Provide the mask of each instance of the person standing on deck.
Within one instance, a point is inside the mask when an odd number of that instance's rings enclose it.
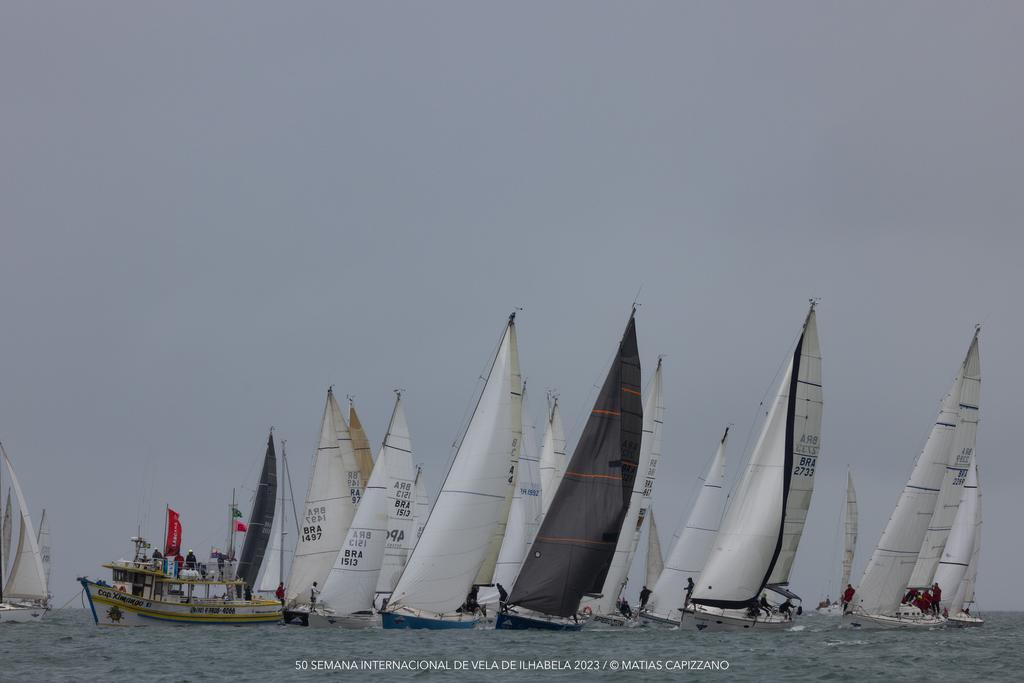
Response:
[[[935,615],[940,615],[941,590],[938,584],[934,583],[931,590],[932,598],[932,610]]]
[[[640,593],[640,597],[639,610],[642,611],[646,608],[649,598],[652,592],[645,584]]]
[[[310,594],[310,611],[314,608],[318,597],[320,593],[320,589],[318,587],[318,582],[314,581],[311,587]]]
[[[277,588],[275,592],[275,596],[281,603],[283,608],[285,604],[285,594],[286,596],[285,588],[283,582],[279,582],[279,586]]]
[[[848,607],[851,603],[855,593],[855,589],[853,589],[851,584],[848,584],[842,595],[841,601],[844,615],[848,612]]]

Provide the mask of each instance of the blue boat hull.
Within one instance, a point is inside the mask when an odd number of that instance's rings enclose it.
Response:
[[[458,621],[426,618],[387,612],[383,612],[381,616],[383,629],[429,629],[433,630],[448,629],[473,629],[478,621],[474,619],[467,619]]]
[[[495,629],[529,630],[528,629],[563,631],[580,631],[583,625],[582,623],[571,623],[551,621],[540,619],[535,619],[511,613],[500,613],[497,618],[495,625]]]

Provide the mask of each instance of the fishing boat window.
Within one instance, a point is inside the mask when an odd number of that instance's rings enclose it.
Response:
[[[113,569],[113,581],[118,582],[128,582],[128,575],[126,571],[122,569]]]

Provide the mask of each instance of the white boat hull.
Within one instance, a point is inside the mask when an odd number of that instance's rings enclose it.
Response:
[[[380,628],[381,624],[378,615],[373,613],[361,614],[336,615],[317,612],[313,612],[308,615],[308,627],[313,628],[329,628],[362,629]]]
[[[127,626],[161,624],[254,624],[281,623],[282,613],[280,602],[260,600],[248,601],[208,601],[195,599],[191,602],[171,602],[152,600],[118,591],[112,587],[84,579],[82,583],[96,624],[106,626]]]
[[[642,612],[640,615],[640,620],[643,625],[648,626],[654,626],[666,628],[678,627],[680,624],[679,620],[673,620],[657,614],[646,612]]]
[[[870,615],[858,613],[849,613],[842,618],[841,625],[857,628],[891,629],[926,628],[935,628],[945,626],[947,619],[931,615],[921,615],[919,612],[917,616],[902,614],[897,616],[881,615]]]
[[[41,620],[48,608],[38,606],[15,604],[4,602],[0,604],[0,623],[21,623]]]
[[[962,627],[974,627],[984,625],[984,620],[980,618],[960,612],[955,615],[948,617],[946,621],[949,626]]]
[[[723,609],[704,606],[688,607],[682,616],[681,628],[695,628],[700,631],[741,631],[754,629],[759,630],[782,630],[790,628],[794,625],[794,621],[778,613],[767,616],[762,613],[755,617],[747,616],[747,609]]]

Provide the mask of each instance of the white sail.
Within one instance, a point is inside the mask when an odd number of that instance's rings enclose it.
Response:
[[[682,530],[676,534],[663,570],[654,585],[648,584],[652,591],[646,610],[663,618],[675,621],[679,619],[688,577],[696,582],[700,577],[716,536],[725,500],[725,452],[729,431],[727,427],[699,491],[695,502]]]
[[[953,603],[965,576],[973,554],[975,542],[975,535],[978,528],[978,491],[976,471],[972,461],[967,478],[961,492],[961,500],[940,561],[934,574],[934,579],[947,599],[954,598]],[[955,610],[951,609],[949,614],[955,614]],[[960,605],[951,605],[958,609]]]
[[[821,360],[813,305],[807,316],[800,342],[789,361],[744,474],[728,506],[715,542],[693,594],[693,600],[717,607],[742,607],[758,596],[767,583],[785,584],[800,540],[812,492],[820,439],[821,407]]]
[[[599,598],[584,597],[581,605],[599,614],[608,614],[617,611],[616,602],[624,587],[639,542],[642,526],[648,511],[661,449],[664,408],[662,396],[662,363],[660,358],[643,408],[643,430],[637,472],[628,508],[607,575]]]
[[[841,581],[839,587],[840,592],[844,591],[846,586],[849,585],[858,533],[858,510],[855,490],[851,471],[848,470],[848,478],[847,487],[844,550],[842,565],[843,569]]]
[[[412,527],[413,529],[413,535],[409,553],[418,543],[430,513],[430,500],[425,486],[422,467],[417,467],[415,483],[415,509]],[[407,561],[408,555],[403,563],[403,568]]]
[[[414,511],[413,499],[414,477],[411,441],[399,393],[386,436],[342,549],[339,553],[323,587],[320,598],[326,606],[338,614],[349,614],[372,611],[374,597],[384,559],[386,542],[393,527],[396,541],[400,535],[404,538]]]
[[[283,506],[284,480],[281,476],[278,487],[280,495],[275,499],[275,510],[268,547],[264,556],[260,578],[257,582],[258,592],[274,592],[282,580],[281,573],[282,556],[284,552],[283,525]]]
[[[0,573],[3,577],[7,577],[7,566],[10,562],[10,553],[12,537],[12,515],[13,513],[10,488],[8,489],[5,509],[3,513],[0,535],[0,560]]]
[[[389,612],[403,607],[439,614],[451,613],[464,603],[476,577],[487,573],[487,562],[493,566],[497,558],[497,548],[489,560],[497,531],[504,529],[510,505],[522,433],[521,402],[522,390],[514,321],[510,319],[475,410],[419,540],[397,585],[387,608]]]
[[[49,591],[51,567],[51,548],[49,524],[45,507],[42,511],[37,537],[37,543],[39,547],[46,581],[47,591]]]
[[[953,615],[974,604],[975,596],[975,588],[980,550],[982,519],[982,493],[976,463],[973,470],[976,486],[976,522],[973,534],[972,550],[969,563],[964,575],[963,579],[954,595],[953,601],[949,604],[949,614]]]
[[[958,416],[961,390],[965,371],[970,357],[977,353],[977,333],[948,393],[943,401],[937,418],[922,452],[917,459],[910,477],[874,551],[866,567],[855,597],[855,608],[864,614],[883,615],[894,615],[909,581],[935,508],[948,463]]]
[[[514,583],[539,524],[541,504],[541,490],[539,470],[539,459],[536,448],[536,429],[527,409],[527,390],[524,382],[522,397],[523,434],[521,451],[516,476],[516,483],[504,538],[494,573],[494,583],[502,585],[507,591]],[[498,591],[494,588],[481,592],[479,599],[481,604],[496,602],[498,598]]]
[[[361,476],[346,424],[342,417],[332,390],[329,388],[322,421],[319,442],[304,506],[299,512],[299,535],[291,567],[287,598],[290,603],[308,604],[312,583],[317,582],[321,588],[345,540],[361,495]]]
[[[42,557],[31,520],[28,507],[9,457],[0,444],[0,450],[11,477],[11,482],[19,508],[20,516],[19,534],[17,550],[3,591],[4,597],[19,598],[33,600],[48,600],[48,594],[46,574],[42,562]]]
[[[932,585],[935,572],[941,558],[957,512],[975,447],[979,416],[980,396],[980,361],[976,342],[972,346],[964,367],[957,420],[948,462],[934,511],[921,547],[916,564],[909,580],[909,587],[925,588]]]
[[[645,563],[645,586],[650,587],[655,585],[664,568],[664,560],[662,552],[659,534],[657,528],[653,506],[649,510],[650,523],[648,528],[646,562]]]
[[[566,453],[566,439],[557,396],[552,399],[548,416],[546,429],[541,450],[540,465],[541,491],[541,519],[545,515],[562,479],[568,460]]]
[[[791,403],[793,412],[791,417],[793,428],[792,474],[790,479],[781,549],[768,582],[771,585],[788,585],[791,570],[802,535],[811,501],[818,461],[823,403],[822,394],[821,356],[816,323],[816,316],[813,307],[806,322],[801,348],[800,369],[795,383],[796,397]]]

